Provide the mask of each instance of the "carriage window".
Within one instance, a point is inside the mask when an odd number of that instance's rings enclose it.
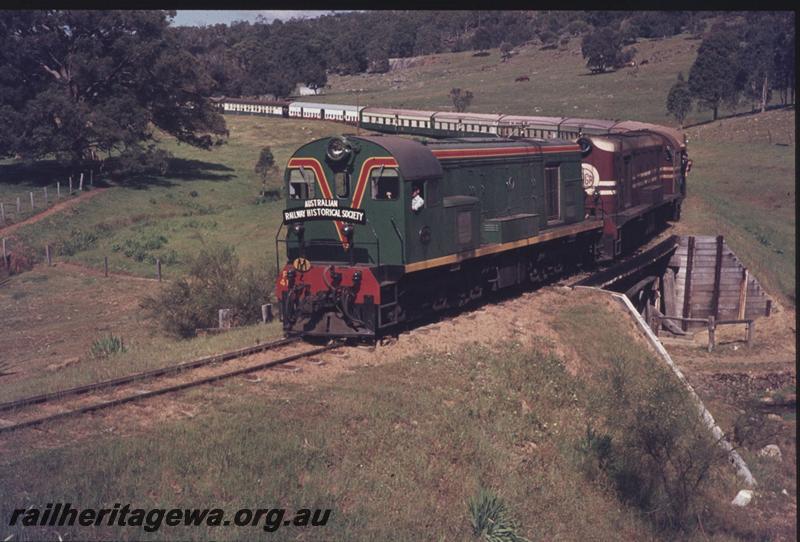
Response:
[[[289,185],[289,199],[307,199],[315,197],[314,187],[316,182],[316,178],[315,174],[312,170],[304,168],[290,170]]]
[[[554,221],[560,219],[559,190],[559,166],[547,166],[545,169],[545,181],[544,185],[545,193],[546,215],[548,221]]]
[[[349,173],[343,172],[337,172],[334,177],[335,186],[337,191],[337,195],[341,198],[348,197],[350,192],[350,177]]]
[[[393,168],[380,168],[372,171],[370,176],[371,182],[372,198],[375,200],[392,200],[397,199],[399,192],[399,175],[397,169]]]

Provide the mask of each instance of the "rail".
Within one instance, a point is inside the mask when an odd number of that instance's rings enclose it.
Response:
[[[59,399],[88,393],[94,391],[115,387],[134,382],[158,377],[200,367],[214,363],[224,362],[292,343],[297,342],[300,338],[290,337],[260,344],[215,355],[200,358],[175,365],[82,386],[57,391],[6,402],[0,404],[0,412]]]
[[[21,421],[10,425],[0,426],[0,433],[7,433],[48,422],[81,415],[87,413],[109,408],[144,399],[176,392],[234,377],[271,368],[304,358],[313,356],[340,347],[342,343],[332,343],[327,345],[277,359],[198,379],[160,388],[148,390],[134,390],[128,395],[79,407]],[[27,402],[26,406],[34,403]]]

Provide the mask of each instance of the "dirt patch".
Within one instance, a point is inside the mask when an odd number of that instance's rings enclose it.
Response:
[[[107,190],[107,188],[97,188],[83,193],[79,195],[57,203],[43,211],[25,219],[23,221],[4,227],[0,228],[0,235],[7,237],[11,235],[17,230],[23,226],[37,222],[45,218],[93,198]]]

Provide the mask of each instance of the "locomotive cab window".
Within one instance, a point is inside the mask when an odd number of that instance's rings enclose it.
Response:
[[[372,195],[373,200],[393,200],[398,198],[400,186],[398,170],[394,168],[381,168],[372,171],[370,178]]]
[[[316,178],[315,174],[312,170],[303,168],[290,170],[289,183],[289,199],[307,199],[315,197],[314,187],[316,182]]]
[[[554,222],[560,220],[560,205],[559,166],[555,165],[545,167],[545,176],[544,180],[545,200],[546,209],[545,210],[548,222]]]

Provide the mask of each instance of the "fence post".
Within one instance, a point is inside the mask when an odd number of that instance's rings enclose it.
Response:
[[[262,317],[262,322],[265,323],[271,322],[273,320],[272,303],[268,303],[261,305]]]
[[[93,169],[90,169],[90,180],[89,182],[90,186],[93,186]]]
[[[219,329],[230,329],[232,326],[232,309],[219,309],[218,314],[218,325]]]
[[[29,192],[30,196],[31,210],[34,210],[35,206],[34,205],[34,196],[33,192]]]
[[[0,223],[1,221],[4,225],[5,223],[5,215],[4,206],[2,202],[0,202]]]
[[[8,267],[8,262],[6,244],[6,238],[2,238],[2,251],[3,263],[4,267]]]
[[[48,203],[48,195],[47,188],[46,186],[43,188],[44,192],[45,207],[47,207]]]
[[[47,265],[50,266],[52,265],[52,261],[50,245],[46,243],[45,251],[46,253]]]
[[[69,177],[69,195],[72,195],[73,191],[73,180],[71,174]]]
[[[159,282],[162,280],[161,263],[160,259],[156,259],[157,278]]]
[[[108,257],[106,256],[104,256],[104,276],[107,277],[108,277]]]
[[[21,200],[19,196],[16,199],[16,210],[18,216],[21,212]]]
[[[715,317],[712,315],[708,317],[708,352],[712,352],[712,351],[715,346]]]
[[[746,343],[748,347],[751,345],[754,331],[755,322],[754,320],[750,320],[747,324],[746,339]]]
[[[61,196],[60,187],[60,181],[57,181],[57,200],[60,200]]]
[[[79,187],[79,191],[81,191],[82,193],[83,188],[83,184],[84,174],[82,173],[80,174]]]

